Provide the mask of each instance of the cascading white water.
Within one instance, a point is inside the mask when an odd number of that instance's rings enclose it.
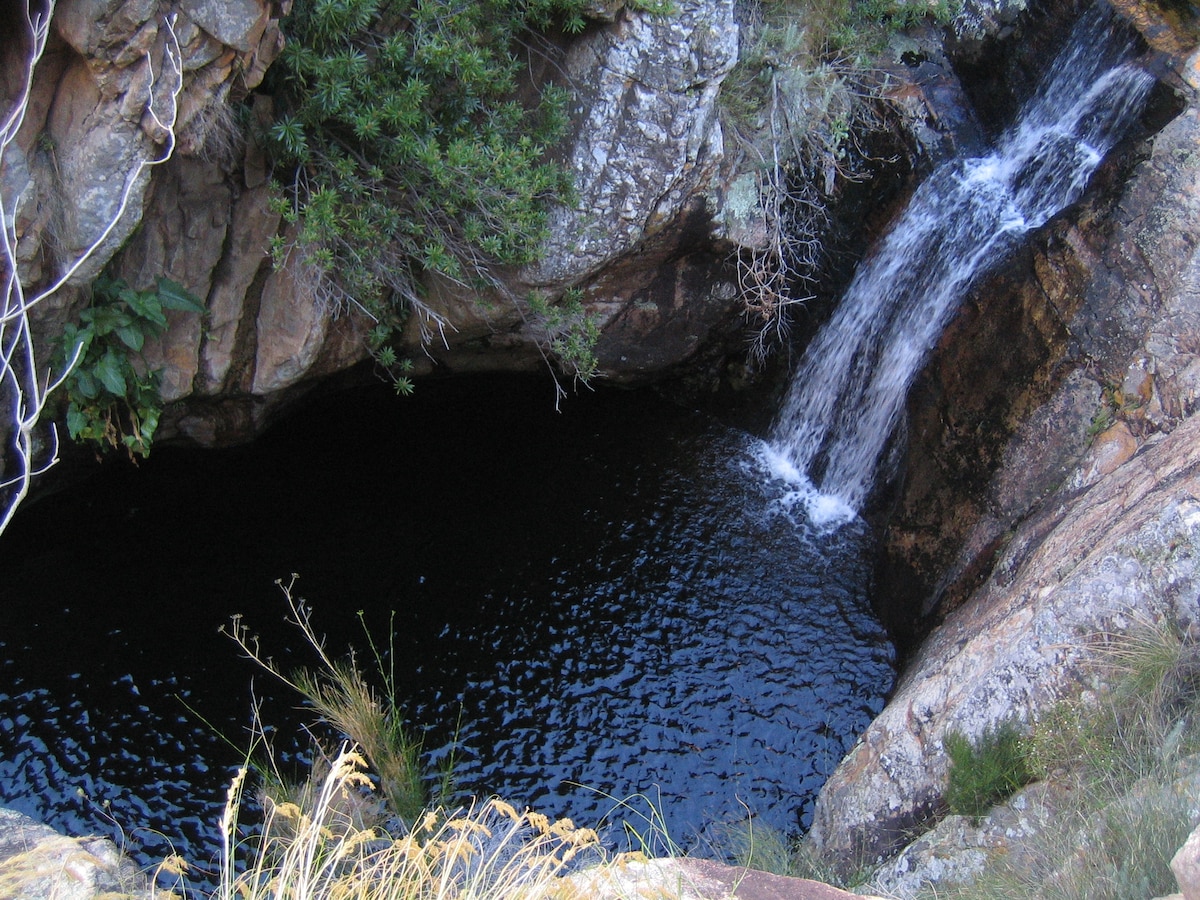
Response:
[[[858,270],[836,312],[807,348],[762,454],[772,473],[792,485],[787,501],[804,503],[811,521],[825,526],[855,517],[873,486],[876,467],[902,412],[907,390],[967,289],[978,276],[1002,260],[1026,233],[1039,227],[1079,197],[1094,170],[1136,116],[1154,79],[1134,63],[1134,43],[1127,27],[1115,22],[1105,4],[1097,4],[1075,27],[1068,42],[1015,123],[987,156],[949,161],[934,172],[915,193],[906,210]]]

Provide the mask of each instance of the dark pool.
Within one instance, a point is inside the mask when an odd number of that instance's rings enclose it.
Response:
[[[111,466],[88,482],[29,505],[0,542],[0,800],[70,832],[111,832],[145,862],[172,847],[204,865],[211,859],[224,788],[247,743],[252,697],[261,702],[288,763],[302,759],[304,713],[216,631],[234,613],[243,613],[277,658],[306,663],[305,647],[282,623],[286,608],[274,580],[299,572],[298,587],[334,648],[363,643],[357,610],[378,636],[394,621],[394,650],[413,725],[423,730],[432,762],[445,758],[452,740],[460,790],[490,793],[586,824],[633,815],[613,803],[639,794],[654,799],[674,839],[684,846],[718,842],[722,825],[754,815],[785,831],[805,828],[816,791],[880,705],[894,675],[892,651],[867,602],[870,538],[854,526],[815,536],[776,509],[744,433],[645,393],[598,393],[573,399],[557,414],[542,381],[494,379],[422,386],[413,401],[397,401],[385,391],[362,391],[326,401],[281,424],[254,447],[207,453],[161,450],[138,468]]]

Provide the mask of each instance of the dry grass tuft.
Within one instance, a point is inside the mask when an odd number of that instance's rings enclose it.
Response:
[[[376,827],[363,827],[346,810],[356,796],[370,788],[365,759],[349,744],[331,762],[330,768],[307,804],[268,803],[264,822],[254,838],[238,840],[238,817],[244,790],[245,769],[230,789],[224,820],[226,845],[217,900],[480,900],[557,898],[570,895],[570,887],[560,879],[570,865],[599,849],[597,833],[566,820],[553,821],[529,810],[522,812],[496,798],[458,810],[428,810],[411,829],[397,838]],[[238,855],[247,853],[250,859],[239,869]]]
[[[391,652],[386,658],[367,632],[377,686],[370,682],[354,651],[345,660],[334,659],[313,626],[310,607],[294,594],[295,576],[288,583],[278,582],[288,606],[291,623],[318,654],[319,667],[288,672],[263,653],[256,636],[236,616],[227,632],[249,658],[304,697],[327,724],[356,745],[369,762],[390,813],[409,825],[424,812],[428,794],[421,765],[421,741],[409,735],[400,711]]]

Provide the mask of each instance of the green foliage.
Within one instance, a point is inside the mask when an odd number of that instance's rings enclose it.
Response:
[[[920,1],[908,2],[901,0],[863,0],[853,5],[853,10],[847,17],[847,24],[861,35],[878,38],[878,31],[889,32],[904,31],[929,20],[939,25],[948,25],[962,10],[962,0],[938,0],[932,4]],[[877,35],[869,34],[873,29]]]
[[[353,304],[374,316],[388,335],[396,332],[410,308],[423,309],[421,284],[430,274],[475,291],[495,284],[491,269],[534,261],[547,232],[547,204],[570,196],[570,173],[548,157],[548,149],[566,132],[567,91],[549,84],[527,103],[515,99],[523,63],[521,45],[528,32],[559,27],[569,33],[583,29],[582,0],[420,0],[298,0],[283,26],[289,42],[272,71],[282,113],[268,134],[280,190],[279,208],[291,230],[271,246],[276,263],[298,252],[316,291],[336,309]],[[376,335],[374,351],[388,343]]]
[[[91,305],[81,313],[79,323],[65,326],[58,353],[62,364],[77,359],[63,385],[67,404],[66,420],[71,438],[78,441],[91,441],[103,447],[122,447],[132,455],[148,456],[162,410],[158,372],[148,370],[141,355],[147,337],[159,335],[167,326],[167,309],[204,313],[204,305],[176,282],[161,277],[155,288],[136,292],[122,281],[102,276],[94,283]]]
[[[527,297],[527,306],[535,322],[545,334],[548,347],[567,372],[585,382],[595,375],[598,365],[594,350],[600,335],[600,329],[595,319],[587,314],[582,303],[582,293],[577,289],[571,289],[565,292],[557,304],[553,304],[542,294],[534,292]]]
[[[373,358],[386,377],[391,380],[398,395],[409,396],[414,392],[414,386],[410,376],[414,367],[411,359],[400,357],[392,343],[393,332],[387,325],[379,324],[368,335],[367,344]]]
[[[960,733],[947,733],[944,743],[951,765],[945,799],[952,813],[977,817],[984,815],[990,808],[1033,780],[1026,756],[1021,732],[1015,723],[1006,722],[984,732],[974,744]]]

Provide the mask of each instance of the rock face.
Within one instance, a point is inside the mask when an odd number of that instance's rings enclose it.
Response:
[[[31,284],[44,277],[39,264],[77,258],[98,241],[86,265],[73,275],[73,283],[86,284],[128,238],[142,218],[150,186],[150,164],[165,157],[173,146],[182,154],[206,152],[218,141],[223,104],[235,81],[244,89],[255,86],[281,46],[278,28],[266,2],[230,3],[201,15],[203,24],[187,15],[193,3],[161,15],[156,2],[62,0],[53,11],[51,38],[36,74],[30,106],[13,159],[6,158],[6,180],[27,176],[15,193],[19,257],[28,264],[23,273]],[[116,227],[104,236],[104,228],[116,218]],[[5,60],[15,72],[15,60]]]
[[[62,0],[54,11],[52,45],[37,72],[35,95],[17,154],[4,165],[5,191],[17,194],[24,280],[41,283],[58,263],[82,253],[124,204],[124,214],[71,281],[85,287],[117,250],[115,273],[140,290],[167,276],[206,302],[206,316],[173,312],[168,332],[145,348],[146,366],[160,370],[168,410],[158,437],[182,434],[207,445],[242,440],[254,434],[270,410],[313,381],[367,359],[365,318],[332,315],[288,266],[274,271],[267,262],[269,241],[281,225],[268,203],[268,175],[260,149],[246,142],[232,110],[259,82],[282,45],[277,6],[262,0],[176,0],[167,10],[152,2]],[[725,163],[717,105],[721,81],[737,61],[738,33],[732,0],[687,0],[670,16],[655,16],[610,5],[592,12],[604,20],[567,48],[560,70],[574,93],[574,133],[562,151],[577,177],[578,205],[554,210],[553,236],[540,265],[508,276],[512,296],[537,288],[553,298],[569,287],[581,289],[586,309],[605,329],[598,351],[602,376],[614,382],[642,382],[685,360],[715,333],[737,333],[737,293],[725,269],[730,248],[716,241],[709,220]],[[546,337],[509,303],[480,303],[431,284],[431,304],[445,320],[430,341],[414,318],[410,352],[424,371],[542,367]],[[40,332],[50,341],[77,312],[82,301],[79,289],[65,291],[41,311]],[[271,121],[270,99],[254,97],[250,113],[261,125]],[[160,123],[174,110],[178,116],[174,146]],[[177,72],[168,54],[177,40],[181,57]],[[159,99],[146,103],[153,83]]]
[[[955,893],[954,887],[974,883],[976,895],[982,896],[982,883],[1005,885],[1004,878],[1017,879],[1028,891],[1037,884],[1045,895],[1085,896],[1101,882],[1110,896],[1149,896],[1151,874],[1137,863],[1123,870],[1102,845],[1122,843],[1117,832],[1135,833],[1147,849],[1159,849],[1163,863],[1191,828],[1183,822],[1200,820],[1194,799],[1200,792],[1200,761],[1194,755],[1176,759],[1167,774],[1140,780],[1124,790],[1109,784],[1102,811],[1081,815],[1080,784],[1067,778],[1065,784],[1046,781],[1030,784],[979,818],[950,815],[870,875],[865,889],[896,900]],[[1200,833],[1194,830],[1175,854],[1170,866],[1183,893],[1178,898],[1198,896]],[[1145,810],[1156,810],[1157,821],[1147,823]],[[1097,849],[1093,852],[1073,852],[1084,847]],[[1139,890],[1138,879],[1148,879]],[[997,878],[998,866],[1005,874]]]
[[[357,315],[333,316],[291,267],[271,268],[266,250],[282,223],[270,207],[267,162],[251,136],[272,121],[271,98],[253,92],[283,43],[277,17],[291,6],[262,0],[142,2],[110,0],[61,0],[53,16],[54,44],[37,72],[34,102],[22,132],[20,157],[5,161],[5,186],[19,193],[22,275],[30,284],[43,282],[57,262],[87,247],[127,194],[127,210],[65,291],[40,312],[43,342],[53,339],[81,308],[87,283],[111,259],[115,273],[140,290],[167,276],[204,301],[206,314],[172,313],[168,332],[145,349],[146,366],[161,370],[166,409],[157,439],[180,435],[209,446],[252,438],[275,409],[325,376],[348,369],[369,358],[362,338],[372,323]],[[739,58],[735,0],[682,0],[669,15],[654,15],[612,3],[593,4],[594,23],[547,67],[573,92],[573,132],[559,152],[576,175],[577,204],[553,210],[552,234],[540,264],[503,275],[506,295],[520,299],[534,289],[555,300],[567,289],[579,291],[586,313],[603,328],[596,353],[605,383],[636,384],[660,378],[712,346],[742,351],[743,330],[734,256],[740,245],[754,243],[754,222],[727,227],[739,162],[726,154],[718,101],[721,84]],[[405,341],[419,373],[544,368],[548,333],[508,301],[464,295],[430,282],[428,300],[441,322],[411,316]],[[950,96],[948,72],[939,70],[938,87],[892,83],[919,142],[938,144],[951,129],[930,106],[934,94]],[[175,39],[181,52],[175,145],[161,125]],[[1013,0],[995,7],[980,0],[963,33],[1006,13]],[[170,160],[126,177],[174,150]],[[161,99],[146,105],[152,78]],[[236,121],[235,107],[250,115],[251,126]]]
[[[121,857],[116,847],[108,840],[69,838],[15,810],[0,808],[0,896],[30,900],[92,900],[97,897],[112,900],[150,900],[161,895],[149,886],[135,865]]]
[[[572,113],[574,129],[566,154],[577,177],[578,204],[553,210],[550,238],[544,259],[523,277],[538,286],[579,282],[677,220],[695,194],[711,192],[724,156],[717,101],[721,84],[738,59],[738,29],[732,0],[688,1],[670,16],[648,16],[625,12],[590,38],[572,47],[566,59],[567,78],[576,86]]]
[[[570,46],[561,65],[572,94],[572,132],[561,151],[575,178],[577,203],[551,210],[550,236],[541,261],[509,278],[510,292],[519,298],[534,289],[554,298],[570,287],[580,291],[586,311],[603,330],[596,353],[605,383],[642,384],[690,358],[711,337],[737,331],[737,291],[727,262],[733,247],[715,239],[710,221],[728,171],[716,101],[722,81],[737,61],[738,33],[733,0],[686,0],[670,15],[656,16],[620,8],[606,12],[608,21]],[[478,304],[475,299],[441,294],[438,311],[451,323],[415,357],[423,370],[534,369],[545,365],[539,345],[546,339],[509,304]],[[408,335],[413,346],[421,342],[415,320]]]
[[[893,698],[828,782],[817,804],[811,839],[830,858],[845,863],[891,853],[940,816],[948,764],[942,741],[950,729],[972,738],[1010,718],[1031,721],[1057,700],[1082,689],[1094,655],[1089,636],[1125,631],[1142,622],[1169,622],[1189,635],[1200,627],[1200,419],[1196,417],[1200,356],[1200,231],[1195,206],[1200,193],[1200,115],[1195,102],[1197,56],[1175,59],[1172,76],[1187,106],[1132,159],[1126,184],[1115,183],[1121,164],[1111,167],[1112,194],[1057,222],[1028,257],[977,290],[949,332],[912,400],[910,466],[889,526],[884,586],[946,619],[917,649]]]
[[[283,45],[275,11],[267,0],[238,0],[228,3],[181,2],[164,8],[157,3],[105,0],[61,0],[53,10],[49,42],[34,76],[32,96],[18,141],[5,154],[2,178],[7,199],[13,197],[21,276],[27,287],[44,285],[76,259],[85,259],[62,290],[35,311],[39,345],[44,352],[86,301],[86,287],[122,245],[126,247],[116,272],[141,289],[165,275],[214,303],[217,339],[229,337],[219,306],[231,289],[245,291],[245,254],[251,255],[256,272],[274,223],[257,221],[253,239],[235,228],[248,220],[256,198],[250,185],[232,186],[225,172],[238,144],[230,100],[257,86]],[[146,349],[147,365],[163,369],[165,399],[171,400],[192,394],[204,332],[199,315],[174,313],[170,330],[161,342]],[[4,64],[15,74],[23,47],[8,43]]]
[[[848,857],[886,853],[939,812],[948,767],[942,739],[951,730],[973,739],[1011,717],[1029,720],[1082,685],[1082,672],[1094,658],[1084,636],[1124,632],[1140,621],[1170,621],[1186,632],[1200,625],[1200,419],[1191,418],[1171,433],[1149,442],[1131,460],[1086,487],[1058,495],[1016,533],[986,585],[925,641],[888,705],[827,783],[817,804],[811,838],[828,854]]]
[[[954,23],[955,34],[959,39],[976,40],[1003,34],[1006,30],[1011,28],[1018,18],[1028,7],[1027,0],[966,0]]]

